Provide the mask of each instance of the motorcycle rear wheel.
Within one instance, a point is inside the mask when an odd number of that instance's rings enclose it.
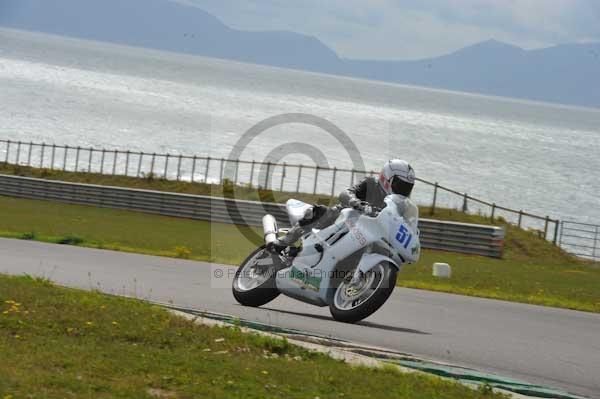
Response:
[[[377,265],[363,276],[364,280],[362,286],[358,287],[350,285],[350,278],[341,281],[334,294],[334,299],[330,306],[330,311],[334,319],[341,322],[350,323],[355,323],[364,319],[376,312],[388,299],[392,293],[396,283],[397,272],[396,268],[389,263],[385,262]]]
[[[271,259],[271,254],[267,252],[265,246],[261,246],[249,255],[242,263],[235,274],[232,285],[232,291],[235,298],[241,305],[253,307],[258,307],[267,304],[281,294],[276,286],[276,269],[274,264],[271,268],[261,267],[263,269],[257,269],[256,261]]]

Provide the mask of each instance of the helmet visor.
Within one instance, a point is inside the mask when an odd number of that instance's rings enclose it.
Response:
[[[396,176],[392,179],[391,186],[392,192],[395,194],[399,194],[405,196],[405,197],[409,197],[412,191],[414,184],[402,180],[397,176]]]

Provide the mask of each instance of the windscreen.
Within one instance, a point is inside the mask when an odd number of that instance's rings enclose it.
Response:
[[[405,203],[403,216],[405,220],[406,224],[407,224],[416,229],[418,227],[419,211],[418,207],[409,199],[407,197],[404,202]]]
[[[397,206],[398,214],[404,218],[406,224],[416,229],[418,226],[419,212],[418,208],[410,199],[400,195],[390,195],[390,197],[393,201],[393,203]]]

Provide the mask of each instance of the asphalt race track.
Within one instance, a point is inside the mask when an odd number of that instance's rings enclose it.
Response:
[[[264,308],[246,308],[238,305],[232,296],[227,278],[233,268],[197,262],[15,240],[0,239],[0,273],[44,276],[62,285],[86,289],[99,289],[109,293],[124,294],[199,309],[228,314],[247,319],[339,338],[359,343],[383,347],[431,359],[474,368],[591,397],[600,397],[600,314],[596,314],[415,290],[397,288],[383,308],[359,325],[342,324],[331,320],[328,308],[318,308],[281,296]],[[218,270],[223,272],[224,278],[211,278]]]

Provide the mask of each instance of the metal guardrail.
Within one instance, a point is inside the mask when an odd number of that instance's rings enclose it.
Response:
[[[560,226],[559,243],[560,247],[577,256],[595,260],[600,260],[600,225],[589,224],[569,221],[562,221]]]
[[[312,165],[264,162],[174,154],[165,154],[74,146],[4,140],[0,140],[0,162],[33,167],[76,172],[90,172],[111,175],[122,175],[134,177],[153,176],[172,180],[196,182],[222,183],[225,178],[236,184],[244,184],[281,191],[309,193],[334,196],[344,188],[351,186],[363,177],[369,175],[377,175],[377,171],[361,171],[350,169],[323,167]],[[416,178],[421,184],[413,194],[413,199],[420,205],[429,207],[433,216],[437,207],[442,207],[454,209],[459,208],[466,212],[470,210],[489,215],[491,221],[498,217],[502,217],[508,221],[520,227],[535,229],[543,233],[544,238],[551,240],[556,244],[558,239],[559,220],[519,210],[512,209],[474,197],[424,179]]]
[[[123,209],[200,220],[241,225],[259,226],[265,213],[272,213],[283,226],[289,224],[284,205],[280,204],[237,200],[213,197],[135,189],[75,183],[4,175],[0,175],[0,195],[23,198],[58,201],[68,203]],[[501,258],[504,246],[504,229],[493,226],[446,222],[422,219],[420,225],[422,247],[427,248],[480,255]],[[237,212],[230,211],[237,208]]]

